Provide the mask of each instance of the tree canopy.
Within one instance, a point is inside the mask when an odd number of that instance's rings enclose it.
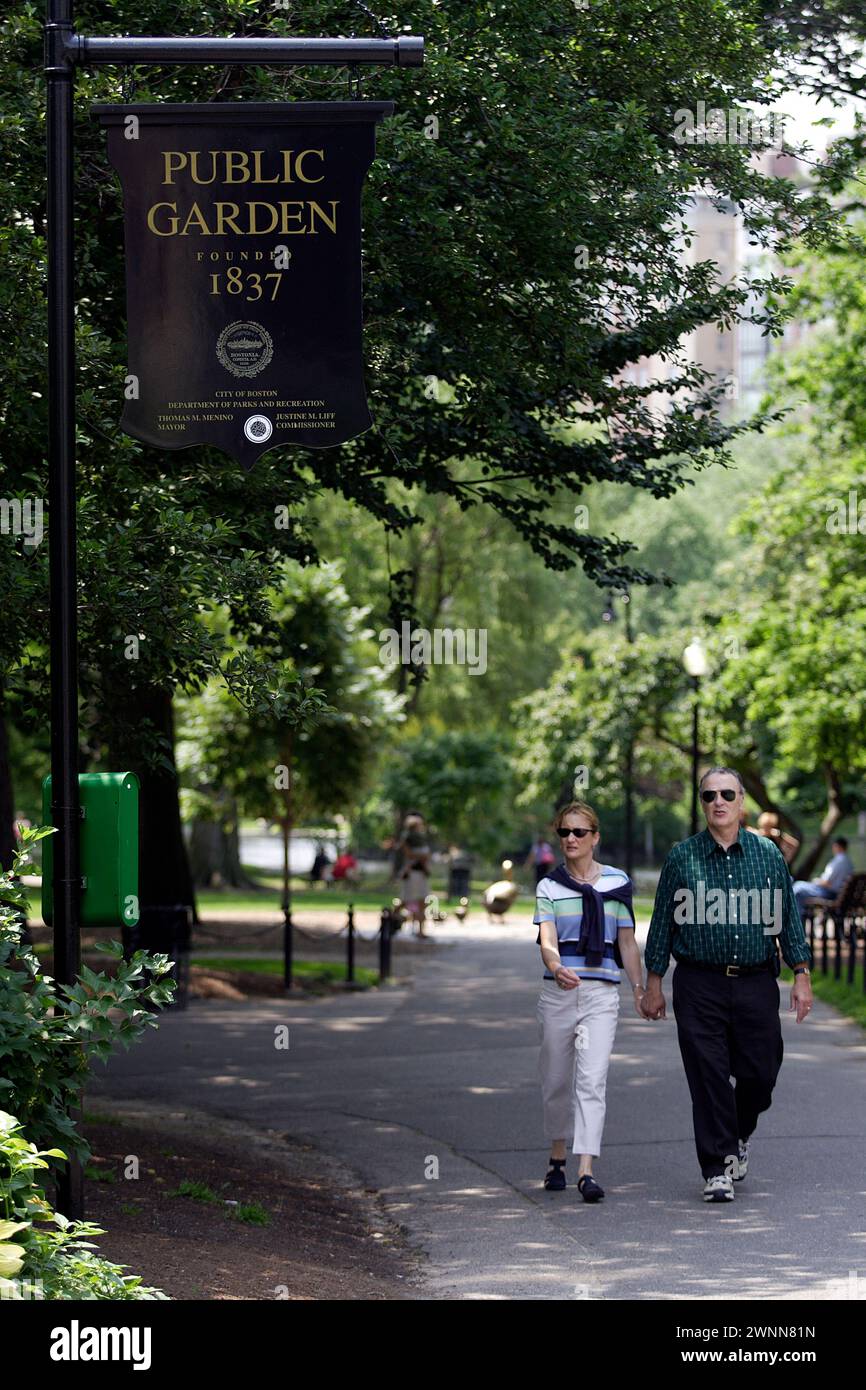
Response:
[[[168,455],[120,435],[125,348],[121,196],[89,107],[96,101],[274,101],[347,96],[348,74],[317,69],[159,68],[80,70],[76,83],[76,212],[82,756],[92,767],[118,760],[162,781],[152,794],[150,861],[163,873],[163,826],[178,841],[171,699],[223,681],[252,715],[304,728],[318,702],[300,648],[279,641],[280,599],[272,581],[282,566],[328,561],[351,547],[353,527],[369,525],[384,557],[370,601],[377,620],[413,619],[426,596],[436,614],[436,563],[412,589],[434,508],[445,518],[431,551],[453,569],[461,541],[472,547],[470,571],[509,538],[553,574],[633,593],[665,564],[665,545],[657,541],[651,564],[616,532],[617,503],[591,510],[592,526],[574,525],[574,502],[599,494],[661,506],[752,426],[718,414],[719,385],[683,354],[682,338],[698,325],[753,320],[773,335],[782,328],[787,277],[772,273],[721,280],[715,262],[683,258],[690,200],[702,193],[739,210],[755,243],[781,253],[795,242],[813,250],[834,235],[837,218],[828,196],[851,163],[851,149],[807,188],[763,172],[748,145],[677,142],[677,113],[704,105],[764,110],[780,96],[779,63],[794,73],[797,43],[824,42],[766,4],[697,0],[661,7],[648,0],[440,5],[394,3],[378,17],[387,30],[426,34],[425,68],[373,71],[364,77],[363,94],[396,100],[396,115],[382,125],[364,196],[365,360],[375,428],[338,450],[275,449],[248,474],[206,448]],[[8,333],[0,401],[0,483],[6,496],[46,494],[44,95],[40,4],[25,0],[0,25],[0,193],[10,214],[1,234],[0,301]],[[374,22],[367,6],[304,0],[288,11],[251,0],[194,0],[180,12],[170,0],[78,0],[75,20],[81,33],[368,33]],[[46,721],[47,546],[28,552],[19,541],[0,548],[2,709],[18,728],[42,738]],[[673,362],[672,376],[638,385],[622,369],[650,356]],[[418,687],[398,671],[395,684],[418,706]],[[452,711],[467,710],[465,692],[453,685]],[[507,704],[508,681],[500,675],[494,706]],[[530,592],[551,595],[533,570]],[[511,693],[529,693],[524,670]],[[838,10],[840,31],[858,21]]]

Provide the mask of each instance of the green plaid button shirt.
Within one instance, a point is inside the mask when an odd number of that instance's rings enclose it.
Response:
[[[671,954],[678,960],[747,966],[759,964],[775,952],[777,938],[787,965],[812,963],[785,859],[771,839],[740,828],[738,839],[726,851],[707,829],[674,846],[663,863],[645,950],[645,967],[661,976],[666,972]],[[756,890],[763,895],[762,904],[782,907],[778,915],[754,910],[757,906]],[[721,914],[710,906],[713,901],[722,908]]]

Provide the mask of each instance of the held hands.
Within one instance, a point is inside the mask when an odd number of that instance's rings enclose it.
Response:
[[[640,997],[638,1004],[639,1011],[644,1018],[655,1021],[666,1017],[666,1007],[663,993],[660,987],[647,989]]]

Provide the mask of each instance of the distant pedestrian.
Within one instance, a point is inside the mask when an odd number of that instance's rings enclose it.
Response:
[[[336,857],[331,872],[332,882],[344,882],[350,885],[358,884],[358,861],[348,848]]]
[[[759,815],[755,832],[774,841],[788,864],[792,863],[798,851],[800,842],[797,838],[781,828],[779,815],[775,812],[765,811]]]
[[[405,818],[402,833],[396,847],[398,858],[398,876],[401,903],[407,914],[416,924],[418,937],[425,938],[426,901],[430,890],[429,870],[431,855],[424,819],[418,812],[410,812]]]
[[[554,865],[556,861],[556,856],[552,847],[545,839],[543,835],[538,834],[524,862],[525,867],[533,867],[536,887]]]
[[[316,851],[310,874],[311,882],[314,886],[322,881],[329,861],[323,845],[319,842],[316,847]]]

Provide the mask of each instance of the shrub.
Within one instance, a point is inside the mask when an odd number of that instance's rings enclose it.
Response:
[[[43,972],[36,954],[22,942],[22,925],[26,920],[26,894],[19,876],[29,861],[30,845],[53,831],[49,827],[20,827],[20,845],[11,870],[0,873],[0,1049],[0,1103],[15,1113],[28,1137],[54,1158],[59,1147],[85,1161],[90,1149],[67,1112],[78,1102],[91,1058],[105,1061],[117,1042],[127,1047],[158,1021],[153,1011],[170,1002],[175,985],[167,976],[172,965],[167,956],[137,951],[128,962],[123,960],[123,946],[115,940],[98,948],[115,958],[118,968],[113,976],[82,967],[75,985],[61,985]]]
[[[92,1238],[104,1233],[103,1228],[85,1221],[71,1222],[51,1208],[36,1177],[37,1170],[49,1168],[48,1158],[66,1159],[67,1155],[60,1149],[41,1150],[24,1138],[18,1118],[0,1110],[0,1296],[0,1300],[27,1301],[32,1299],[65,1300],[164,1300],[168,1297],[160,1290],[144,1286],[140,1277],[123,1273],[125,1267],[113,1263],[95,1253]]]

